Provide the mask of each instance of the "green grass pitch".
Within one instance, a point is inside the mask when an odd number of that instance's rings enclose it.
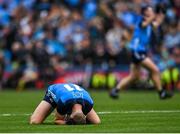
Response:
[[[95,103],[94,108],[98,112],[102,122],[100,125],[65,125],[59,126],[53,124],[53,115],[49,116],[45,122],[41,125],[29,125],[28,122],[29,118],[29,114],[33,112],[38,103],[40,102],[44,95],[44,91],[28,91],[20,92],[6,91],[2,91],[0,94],[0,133],[5,132],[43,132],[50,133],[59,132],[59,133],[68,132],[70,133],[75,132],[131,132],[180,132],[180,94],[176,93],[172,99],[166,100],[159,100],[157,93],[153,92],[134,92],[130,91],[126,92],[121,92],[120,100],[113,100],[109,98],[107,92],[100,92],[90,91]]]

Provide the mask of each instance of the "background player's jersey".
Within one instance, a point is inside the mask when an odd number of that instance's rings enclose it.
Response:
[[[148,46],[151,40],[152,30],[152,26],[150,23],[148,26],[144,27],[141,26],[141,24],[143,20],[140,16],[138,23],[137,21],[137,23],[135,27],[133,36],[129,46],[132,51],[141,52],[146,52],[148,48]]]
[[[75,99],[81,99],[86,100],[90,103],[93,104],[93,101],[89,94],[86,90],[79,86],[74,84],[56,84],[49,86],[48,90],[48,94],[52,94],[51,95],[53,99],[56,103],[57,104],[60,99],[62,103],[66,103],[68,100]]]

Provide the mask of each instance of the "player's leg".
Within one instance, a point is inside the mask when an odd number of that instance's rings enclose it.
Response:
[[[149,70],[151,74],[151,78],[155,86],[159,93],[161,99],[165,99],[166,98],[171,97],[171,95],[166,93],[165,90],[162,89],[160,74],[158,67],[156,66],[150,58],[146,58],[141,62],[141,66],[142,65],[147,69]]]
[[[86,115],[86,119],[87,119],[89,123],[94,124],[100,124],[101,122],[100,118],[99,117],[93,108],[92,108],[90,112]]]
[[[139,79],[140,75],[140,68],[141,68],[139,64],[131,64],[130,70],[130,74],[128,76],[121,80],[121,82],[117,85],[117,89],[122,90],[120,89],[125,89],[128,85]]]
[[[152,81],[153,81],[155,86],[158,91],[160,91],[162,89],[160,77],[160,73],[158,67],[154,64],[150,58],[145,58],[141,63],[143,66],[144,67],[147,69],[148,69],[148,72],[149,70],[151,75]]]
[[[43,123],[43,122],[48,115],[52,112],[53,108],[50,103],[47,102],[43,100],[42,102],[41,100],[41,102],[37,107],[30,118],[30,124],[39,124]]]
[[[110,96],[113,98],[118,98],[118,94],[119,90],[125,89],[127,86],[136,81],[139,80],[140,76],[140,68],[141,68],[140,64],[131,64],[130,69],[130,74],[126,77],[121,80],[116,87],[117,88],[115,88],[111,91]]]

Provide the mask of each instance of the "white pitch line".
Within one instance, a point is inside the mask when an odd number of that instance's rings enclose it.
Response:
[[[180,113],[180,110],[138,110],[134,111],[128,110],[130,111],[108,111],[96,112],[100,115],[113,114],[129,114],[142,113],[146,114],[147,113]],[[30,113],[0,113],[0,117],[4,117],[17,116],[29,116],[32,114]]]
[[[110,111],[96,112],[99,114],[127,114],[142,113],[180,113],[180,110],[139,110],[135,111]]]
[[[10,113],[2,113],[4,114],[0,114],[1,118],[3,115],[3,117],[14,116],[30,116],[32,114],[26,113],[18,113],[20,114],[16,113],[18,114]]]

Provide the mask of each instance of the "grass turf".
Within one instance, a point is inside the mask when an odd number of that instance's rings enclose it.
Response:
[[[72,126],[65,125],[59,126],[53,124],[53,115],[49,116],[45,122],[41,125],[28,125],[29,116],[24,114],[28,113],[28,114],[32,113],[36,106],[40,102],[44,95],[44,91],[28,91],[20,92],[6,91],[2,91],[0,94],[0,132],[45,132],[49,133],[58,132],[64,133],[63,132],[109,132],[163,132],[180,132],[180,112],[176,112],[180,109],[180,94],[176,93],[172,99],[166,100],[160,100],[155,92],[121,92],[121,98],[118,100],[113,100],[109,98],[107,92],[98,92],[92,91],[91,94],[93,98],[95,103],[94,107],[97,112],[102,112],[109,111],[113,113],[107,114],[99,114],[102,122],[100,125],[80,125]],[[147,112],[152,110],[158,111],[160,112]],[[173,112],[162,112],[168,110]],[[142,114],[141,111],[146,111]],[[113,112],[119,112],[120,113],[114,113]]]

